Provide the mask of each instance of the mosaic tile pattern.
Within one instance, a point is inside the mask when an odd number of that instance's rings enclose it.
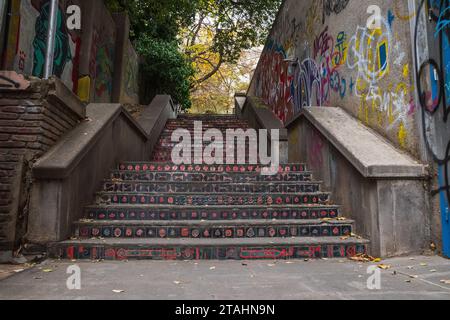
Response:
[[[213,172],[222,173],[220,172],[229,173],[260,173],[262,167],[259,165],[173,165],[169,163],[123,163],[119,165],[119,170],[125,170],[130,172],[134,171],[139,172],[147,171],[152,172]],[[306,166],[302,164],[291,164],[287,165],[279,165],[279,173],[300,172],[306,171]]]
[[[149,227],[135,226],[107,226],[89,225],[81,226],[76,229],[75,235],[80,238],[90,238],[94,237],[109,238],[190,238],[194,239],[203,238],[271,238],[278,237],[282,238],[293,237],[330,237],[349,236],[352,231],[351,225],[342,224],[344,225],[337,225],[291,226],[287,225],[283,226],[252,226],[248,227],[234,226],[219,227],[201,226],[172,226],[168,227],[156,226]]]
[[[86,246],[80,245],[62,246],[51,249],[52,256],[71,260],[75,259],[80,260],[84,259],[97,260],[129,260],[131,259],[144,260],[252,260],[267,259],[272,260],[277,260],[324,258],[342,258],[354,256],[358,254],[363,254],[367,252],[367,246],[359,244],[355,245],[347,245],[329,244],[331,245],[299,246],[259,247],[239,247],[234,246],[226,247],[182,247],[170,248],[172,247],[132,246],[128,247],[118,246],[111,247],[105,246]]]
[[[190,209],[176,208],[171,209],[157,208],[139,208],[138,206],[131,208],[105,208],[101,207],[95,208],[87,208],[86,215],[88,219],[104,221],[111,220],[130,220],[134,221],[139,220],[246,220],[250,219],[267,220],[302,220],[325,219],[336,219],[339,215],[339,211],[338,207],[316,208],[296,208],[290,209],[286,208],[282,209],[260,208],[194,208]]]
[[[236,174],[226,173],[193,173],[171,172],[144,173],[140,172],[118,171],[113,171],[110,177],[114,180],[119,181],[134,181],[157,182],[215,182],[238,183],[267,182],[310,182],[312,179],[312,173],[285,173],[271,176],[249,173],[251,174],[243,173]]]
[[[277,184],[269,184],[265,183],[261,184],[233,184],[211,183],[144,183],[122,182],[106,182],[103,187],[103,190],[107,192],[126,192],[149,193],[223,193],[288,193],[316,193],[320,191],[320,183]]]
[[[266,206],[279,205],[289,205],[320,204],[324,205],[328,204],[330,195],[326,193],[305,194],[301,195],[285,194],[260,195],[252,194],[242,195],[238,194],[222,195],[210,195],[204,194],[187,195],[179,194],[154,196],[156,195],[142,194],[100,193],[97,197],[97,204],[110,204],[155,205],[163,205],[182,206],[186,205],[203,206],[226,205],[238,205],[242,206],[247,205],[262,205]]]

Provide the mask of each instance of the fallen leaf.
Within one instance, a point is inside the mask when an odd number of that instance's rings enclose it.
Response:
[[[25,270],[26,269],[18,269],[13,271],[16,273],[19,273]]]
[[[49,273],[53,272],[53,269],[48,269],[50,268],[46,269],[44,269],[41,271],[45,273]]]
[[[123,293],[126,291],[122,290],[114,289],[116,290],[111,290],[115,293]]]
[[[415,279],[419,278],[418,277],[417,275],[410,275],[410,278]]]
[[[178,285],[182,283],[179,281],[174,281],[174,284]]]
[[[387,270],[391,268],[391,266],[389,265],[381,264],[377,266],[379,267],[378,268],[382,269],[383,270]]]
[[[438,271],[434,269],[433,269],[429,271],[432,273],[434,273]]]
[[[428,264],[426,263],[420,263],[420,266],[428,266]]]
[[[348,258],[353,261],[362,262],[374,262],[378,260],[380,263],[381,259],[379,261],[378,259],[380,258],[375,258],[369,255],[365,254],[358,254],[358,255]]]
[[[375,259],[371,262],[378,263],[382,261],[381,258],[377,258]]]

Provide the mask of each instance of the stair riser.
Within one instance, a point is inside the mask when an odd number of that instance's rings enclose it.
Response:
[[[262,184],[252,185],[247,184],[243,185],[235,184],[171,184],[163,184],[157,183],[153,184],[133,183],[105,183],[103,189],[105,192],[126,192],[149,193],[315,193],[320,191],[320,184],[297,184],[285,185],[281,184],[275,185],[266,185]]]
[[[125,194],[127,195],[113,194],[99,194],[97,197],[97,204],[119,204],[144,205],[148,204],[157,205],[170,205],[177,206],[192,205],[196,206],[215,205],[265,205],[269,206],[274,205],[287,205],[318,204],[326,205],[329,201],[329,195],[326,194],[314,195],[289,196],[280,194],[270,196],[266,195],[259,196],[255,195],[232,196],[206,195],[164,195],[160,196],[138,195]]]
[[[261,173],[261,166],[257,165],[249,165],[245,166],[241,165],[183,165],[178,166],[166,163],[157,164],[143,163],[134,163],[124,164],[119,164],[119,170],[123,171],[150,172],[174,172],[178,173],[185,172],[205,172],[244,173]],[[307,171],[306,165],[281,165],[279,168],[279,173],[290,173],[303,172]]]
[[[88,246],[90,245],[62,246],[52,247],[49,251],[50,257],[73,260],[128,260],[279,260],[302,259],[339,258],[351,257],[360,254],[367,253],[367,245],[350,245],[328,244],[330,245],[292,246],[282,246],[242,247],[238,246],[220,247],[164,247],[142,246]]]
[[[200,220],[243,220],[260,219],[301,220],[324,219],[334,219],[339,216],[339,212],[338,208],[319,208],[275,210],[264,208],[249,208],[249,210],[228,208],[227,209],[201,208],[191,210],[185,209],[148,209],[136,207],[132,209],[107,209],[103,208],[93,209],[88,209],[86,215],[89,219],[106,221],[104,220]]]
[[[311,182],[313,176],[309,173],[299,173],[279,174],[271,176],[267,176],[256,174],[213,173],[150,173],[116,172],[111,175],[111,179],[123,181],[134,181],[157,182],[216,182],[239,183],[266,182]]]
[[[82,239],[86,239],[94,237],[111,238],[189,238],[193,239],[204,238],[269,238],[279,237],[283,238],[290,237],[329,237],[348,236],[352,233],[352,229],[351,225],[322,226],[271,226],[245,227],[230,226],[224,227],[191,227],[183,226],[179,227],[175,226],[171,227],[150,227],[128,226],[101,226],[92,225],[79,227],[75,231],[75,235]]]

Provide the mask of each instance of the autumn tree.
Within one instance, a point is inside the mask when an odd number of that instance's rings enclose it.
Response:
[[[202,84],[215,77],[208,87],[216,83],[217,77],[223,77],[229,73],[225,70],[221,70],[225,64],[228,68],[237,63],[241,56],[242,52],[263,43],[272,24],[281,0],[123,0],[105,0],[112,11],[127,11],[130,17],[131,25],[131,37],[143,59],[143,76],[141,81],[144,85],[144,102],[146,103],[157,93],[163,93],[172,95],[175,101],[187,110],[191,105],[190,95],[201,89],[205,90],[207,86]]]
[[[224,64],[235,64],[240,58],[243,51],[264,44],[282,0],[197,0],[198,4],[193,23],[189,27],[182,30],[183,47],[186,55],[194,65],[195,78],[191,85],[192,90],[216,74]],[[203,69],[205,65],[209,66]]]

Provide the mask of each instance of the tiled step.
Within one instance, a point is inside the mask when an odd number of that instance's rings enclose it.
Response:
[[[261,169],[261,165],[194,165],[174,165],[169,163],[131,162],[127,162],[125,163],[121,163],[118,168],[123,171],[133,171],[140,172],[144,171],[155,172],[218,172],[241,173],[260,173]],[[306,164],[284,164],[279,166],[279,173],[298,172],[306,172]]]
[[[211,121],[221,121],[228,120],[233,121],[235,120],[242,121],[234,115],[223,115],[219,114],[215,115],[192,114],[182,114],[180,115],[179,115],[176,121],[191,120],[191,121],[195,119]]]
[[[85,216],[89,219],[98,220],[134,220],[138,221],[153,220],[251,220],[256,219],[275,220],[301,220],[324,219],[336,219],[339,215],[339,206],[304,206],[300,205],[290,206],[273,206],[269,208],[261,206],[218,206],[212,207],[182,206],[174,207],[170,206],[150,205],[139,206],[131,205],[115,205],[113,206],[90,206],[86,208]]]
[[[110,192],[124,192],[128,193],[132,192],[141,193],[201,193],[284,193],[314,193],[319,192],[321,183],[317,182],[304,182],[300,183],[284,182],[277,182],[273,183],[259,182],[242,184],[240,183],[232,184],[220,182],[207,183],[203,182],[172,182],[160,183],[156,182],[152,183],[138,182],[124,182],[106,181],[103,186],[103,191]]]
[[[367,253],[367,241],[354,238],[344,239],[340,237],[323,237],[311,238],[306,237],[302,238],[275,238],[211,239],[190,239],[186,238],[170,239],[112,239],[90,240],[73,240],[55,244],[49,246],[49,254],[51,258],[103,260],[231,260],[282,259],[341,258],[354,256],[358,254]]]
[[[324,205],[329,204],[330,198],[330,193],[324,193],[290,194],[273,194],[269,195],[265,194],[237,194],[231,193],[218,195],[192,194],[188,193],[178,194],[171,193],[167,194],[151,195],[147,194],[111,192],[101,192],[97,194],[97,204],[134,204],[138,205],[147,204],[171,205],[175,206],[186,205],[211,206],[218,205],[262,205],[266,206],[279,205],[299,205],[303,204],[318,205]]]
[[[257,153],[252,159],[249,155],[249,151],[248,150],[241,153],[237,148],[236,150],[232,151],[225,151],[221,154],[224,162],[231,154],[233,157],[233,161],[239,160],[239,162],[252,163],[261,163],[262,161]],[[170,147],[165,149],[155,149],[153,155],[152,160],[157,161],[170,161],[174,160],[172,154],[172,150]],[[202,156],[198,158],[194,152],[189,155],[191,160],[193,161],[197,159],[203,159],[203,153],[201,154]],[[211,155],[215,157],[220,155],[219,153],[215,153]]]
[[[274,221],[262,220],[240,220],[230,221],[226,220],[208,221],[164,221],[156,220],[154,221],[83,221],[75,223],[75,237],[87,239],[92,237],[113,238],[229,238],[272,238],[279,237],[283,238],[290,237],[329,237],[350,236],[352,233],[352,227],[353,221],[344,221],[332,220],[328,221],[314,220],[278,220]]]
[[[224,132],[229,129],[236,130],[242,129],[243,130],[252,129],[247,124],[231,123],[208,123],[204,122],[201,127],[202,131],[206,131],[210,129],[216,129]],[[180,129],[185,129],[193,133],[196,129],[193,121],[188,123],[171,123],[167,124],[163,132],[165,133],[174,131]],[[199,126],[196,131],[200,130]]]
[[[167,182],[217,182],[240,183],[263,182],[307,182],[312,181],[312,172],[297,172],[281,173],[274,175],[264,175],[252,173],[225,172],[217,173],[206,172],[202,173],[192,172],[147,172],[125,171],[113,171],[110,177],[112,180],[119,181]]]

